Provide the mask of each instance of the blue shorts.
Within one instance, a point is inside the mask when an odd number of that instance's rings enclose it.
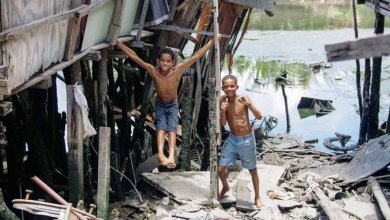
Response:
[[[226,141],[222,150],[222,154],[219,163],[220,166],[232,166],[236,164],[236,160],[238,155],[240,156],[241,163],[243,167],[249,170],[256,168],[256,142],[253,133],[245,136],[237,137],[232,134],[230,134]]]
[[[162,103],[158,101],[156,101],[155,108],[155,116],[156,118],[154,123],[155,123],[156,128],[157,132],[159,130],[172,131],[177,132],[178,118],[178,104],[177,102],[167,103]]]

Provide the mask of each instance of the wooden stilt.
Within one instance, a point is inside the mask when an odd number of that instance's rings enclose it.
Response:
[[[356,59],[356,81],[357,93],[359,108],[359,112],[360,118],[362,118],[363,110],[362,100],[361,89],[361,80],[360,67],[360,63],[359,59]],[[358,30],[357,24],[356,5],[356,1],[354,0],[352,0],[353,21],[354,29],[355,39],[358,39]]]
[[[110,177],[110,154],[111,148],[110,150],[111,129],[108,127],[99,127],[99,154],[98,177],[97,201],[98,206],[97,209],[97,217],[104,219],[108,219],[109,215],[109,199]]]
[[[81,110],[75,101],[75,95],[74,91],[76,86],[68,85],[67,88],[67,99],[68,107],[67,111],[68,115],[67,115],[68,147],[69,148],[68,155],[68,161],[69,183],[69,201],[73,204],[77,204],[78,201],[84,199],[84,180],[83,145],[82,130],[83,132],[82,123],[83,120]]]
[[[193,107],[192,106],[193,81],[193,73],[183,75],[183,93],[182,108],[183,112],[182,121],[182,140],[180,155],[180,164],[181,168],[189,172],[191,165],[190,150],[191,152],[191,123]],[[193,69],[189,70],[193,72]]]
[[[360,124],[359,136],[359,140],[358,142],[360,145],[367,141],[367,136],[368,117],[369,109],[369,100],[370,94],[371,74],[371,60],[369,59],[365,59],[365,72],[364,77],[363,92],[363,112]]]
[[[281,86],[282,88],[282,92],[284,100],[285,105],[286,117],[287,124],[286,133],[289,133],[290,131],[290,119],[288,107],[288,101],[287,96],[285,90],[285,86],[282,82]]]
[[[216,43],[215,42],[214,57],[214,65],[215,71],[211,73],[209,80],[209,105],[211,126],[210,131],[210,200],[211,202],[218,197],[218,177],[217,173],[218,169],[217,160],[217,150],[220,143],[220,107],[219,100],[221,87],[220,64],[220,52],[218,36],[219,30],[218,17],[219,13],[218,6],[218,0],[213,0],[214,39]]]
[[[367,139],[372,139],[377,137],[379,121],[378,114],[379,114],[380,102],[379,97],[380,99],[380,89],[381,73],[382,57],[374,57],[373,60],[372,81],[371,88],[369,114]],[[377,13],[376,12],[375,30],[375,34],[383,34],[384,30],[384,23],[385,19],[383,14]]]

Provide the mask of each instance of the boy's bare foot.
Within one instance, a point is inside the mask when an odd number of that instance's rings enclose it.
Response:
[[[169,163],[167,166],[167,168],[172,169],[176,167],[176,164],[174,163]]]
[[[171,158],[170,156],[168,159],[168,163],[167,168],[170,168],[171,169],[176,167],[176,164],[173,157]]]
[[[230,187],[223,187],[219,195],[219,199],[222,199],[225,195],[230,189]]]
[[[257,208],[262,208],[264,206],[260,198],[256,199],[255,200],[255,204]]]
[[[170,164],[170,161],[166,157],[162,155],[163,156],[158,156],[159,164],[163,166],[167,166],[166,167]]]

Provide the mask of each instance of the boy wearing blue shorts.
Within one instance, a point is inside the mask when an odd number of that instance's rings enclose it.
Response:
[[[237,84],[237,78],[232,75],[228,75],[222,78],[222,89],[226,95],[220,98],[221,107],[220,120],[221,126],[225,126],[227,121],[231,132],[224,145],[219,163],[219,167],[218,174],[222,183],[222,189],[219,195],[220,200],[230,189],[227,179],[228,176],[227,171],[228,166],[235,165],[237,156],[239,156],[243,167],[249,170],[254,188],[255,192],[255,205],[259,208],[263,206],[259,194],[259,179],[256,164],[256,143],[251,126],[250,126],[248,114],[248,109],[252,112],[256,119],[260,120],[262,117],[261,113],[254,105],[248,96],[240,96],[235,93],[239,87]]]
[[[176,65],[176,57],[173,51],[167,47],[160,50],[157,59],[157,67],[145,62],[131,49],[122,43],[118,41],[116,45],[128,55],[130,59],[131,59],[147,71],[153,80],[157,94],[157,99],[155,107],[155,111],[156,118],[155,122],[157,133],[157,138],[158,158],[160,165],[170,168],[175,168],[176,166],[174,155],[176,144],[176,132],[178,121],[178,108],[177,95],[178,85],[182,76],[183,72],[204,55],[214,44],[214,40],[213,39],[201,48],[190,58],[184,62]],[[165,156],[163,150],[166,132],[168,134],[169,156],[168,158]]]

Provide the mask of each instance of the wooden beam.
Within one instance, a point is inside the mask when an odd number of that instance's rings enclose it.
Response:
[[[127,53],[126,55],[123,51],[115,50],[115,51],[113,50],[111,51],[109,51],[108,54],[108,58],[115,58],[126,59],[128,58]]]
[[[68,22],[68,26],[66,42],[64,56],[64,60],[68,61],[72,59],[74,55],[74,52],[76,48],[78,35],[79,35],[80,25],[80,18],[76,16],[73,16]]]
[[[150,0],[144,0],[141,14],[138,27],[137,29],[137,33],[135,41],[132,42],[132,46],[142,48],[143,46],[143,42],[140,41],[142,32],[144,27],[145,20],[147,13],[149,5]]]
[[[93,4],[89,5],[81,10],[80,9],[77,13],[79,17],[82,17],[92,12],[97,10],[101,7],[105,5],[109,0],[102,0]]]
[[[79,53],[72,58],[72,60],[59,63],[59,64],[53,66],[45,71],[41,73],[36,74],[27,81],[19,86],[13,89],[12,90],[12,94],[14,94],[28,88],[33,85],[45,79],[50,76],[67,67],[83,57],[90,52],[90,48],[80,53]]]
[[[104,219],[108,219],[109,215],[109,200],[110,178],[110,156],[111,150],[110,146],[111,138],[111,127],[99,127],[99,157],[98,170],[98,174],[97,205],[98,203],[97,210],[97,217]]]
[[[333,44],[325,45],[325,49],[327,54],[327,58],[329,62],[332,61],[339,61],[355,59],[377,57],[390,55],[390,35],[381,35],[379,36],[359,39],[355,41],[351,41]]]
[[[68,24],[66,40],[65,44],[64,59],[65,60],[67,61],[72,59],[77,46],[79,41],[79,35],[80,29],[81,17],[78,16],[78,14],[76,14],[68,20]],[[81,0],[72,0],[70,4],[70,9],[76,8],[83,4]]]
[[[215,34],[212,32],[206,31],[202,31],[190,29],[183,28],[176,26],[171,25],[167,25],[159,24],[161,25],[151,26],[153,27],[148,27],[148,29],[155,30],[176,31],[174,32],[181,33],[195,33],[209,36],[213,36]],[[220,34],[220,37],[226,38],[230,38],[230,35],[222,34]]]
[[[114,2],[115,6],[114,7],[114,11],[112,16],[111,21],[108,32],[106,41],[111,45],[115,45],[121,28],[121,22],[124,10],[124,0],[117,0],[115,1]]]
[[[52,77],[49,77],[33,85],[31,88],[40,89],[47,89],[52,87]]]
[[[92,51],[90,52],[85,56],[81,59],[85,60],[88,60],[97,61],[101,60],[101,55],[100,51]]]
[[[23,25],[19,26],[9,29],[5,30],[0,33],[0,42],[24,33],[33,29],[39,28],[43,25],[51,24],[56,23],[59,21],[65,20],[77,15],[77,12],[87,7],[87,5],[83,5],[74,9],[41,19],[35,21],[28,24]]]

